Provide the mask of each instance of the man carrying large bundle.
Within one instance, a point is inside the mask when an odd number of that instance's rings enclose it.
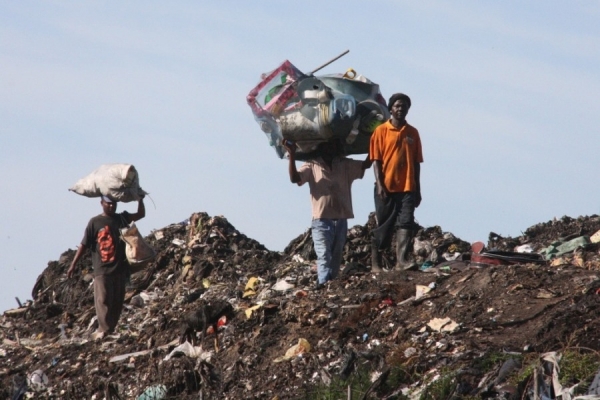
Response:
[[[88,248],[92,253],[92,259],[94,274],[94,299],[98,324],[98,329],[93,335],[94,340],[101,338],[108,334],[113,333],[117,325],[123,306],[125,295],[125,289],[129,274],[129,265],[126,257],[125,244],[120,238],[120,229],[125,227],[133,221],[139,220],[145,217],[145,207],[142,195],[138,202],[138,208],[136,213],[132,214],[128,212],[116,213],[117,202],[106,196],[101,197],[101,204],[103,213],[91,219],[86,227],[83,238],[67,273],[68,278],[73,278],[77,262],[78,262]]]
[[[412,239],[415,227],[414,216],[414,210],[421,204],[420,165],[423,161],[421,141],[417,130],[406,122],[406,116],[411,105],[411,99],[406,95],[399,92],[391,96],[388,105],[391,115],[391,119],[375,129],[370,140],[370,155],[373,162],[376,181],[375,192],[375,201],[376,215],[378,227],[373,231],[372,252],[372,272],[381,272],[381,250],[388,248],[395,228],[396,232],[396,262],[395,269],[403,271],[412,267],[407,255]]]
[[[317,257],[317,289],[321,288],[326,282],[336,278],[338,275],[347,234],[347,218],[354,218],[352,206],[351,191],[352,181],[364,177],[364,170],[372,166],[368,155],[364,161],[350,159],[342,156],[341,144],[338,139],[319,144],[320,157],[305,163],[297,170],[295,163],[295,144],[287,142],[283,143],[289,155],[289,173],[291,182],[300,186],[308,182],[310,190],[312,210],[312,220],[311,229],[314,246]]]

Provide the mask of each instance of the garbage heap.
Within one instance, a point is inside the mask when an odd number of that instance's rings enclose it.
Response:
[[[580,394],[598,395],[594,379],[599,366],[600,321],[595,317],[600,310],[599,247],[600,216],[559,219],[535,225],[516,238],[490,233],[487,244],[469,244],[436,226],[419,229],[412,252],[421,269],[404,274],[392,271],[376,275],[369,271],[369,245],[373,219],[349,230],[342,275],[321,290],[315,290],[314,256],[309,230],[291,241],[283,253],[274,252],[236,230],[224,217],[198,212],[185,221],[152,232],[147,238],[159,255],[145,270],[132,275],[117,333],[96,342],[89,337],[95,328],[90,255],[81,260],[82,272],[76,279],[65,280],[65,274],[75,252],[69,249],[43,271],[34,286],[31,300],[0,316],[0,399],[253,399],[344,398],[377,399],[474,397],[487,398],[570,398]],[[390,266],[394,265],[393,248],[383,255]],[[566,368],[575,353],[579,368]]]

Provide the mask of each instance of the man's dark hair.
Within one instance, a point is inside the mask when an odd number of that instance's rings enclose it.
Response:
[[[411,106],[411,101],[409,96],[405,94],[401,93],[394,93],[390,98],[388,104],[388,110],[391,111],[391,109],[394,103],[398,100],[403,100],[407,103],[409,110]]]
[[[317,146],[317,150],[322,151],[331,151],[333,154],[338,155],[342,154],[344,149],[344,145],[341,139],[337,137],[335,137],[327,141],[323,142],[322,142]]]

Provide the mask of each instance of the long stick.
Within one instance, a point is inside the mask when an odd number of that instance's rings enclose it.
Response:
[[[342,57],[348,53],[349,53],[350,50],[347,50],[320,66],[315,69],[311,72],[310,71],[309,75],[312,75],[318,71],[332,63]]]

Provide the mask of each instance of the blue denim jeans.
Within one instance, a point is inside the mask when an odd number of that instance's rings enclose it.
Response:
[[[312,237],[314,244],[314,248],[317,255],[317,265],[318,283],[322,284],[337,277],[339,272],[342,256],[347,234],[347,219],[313,219],[311,227],[312,229]]]

